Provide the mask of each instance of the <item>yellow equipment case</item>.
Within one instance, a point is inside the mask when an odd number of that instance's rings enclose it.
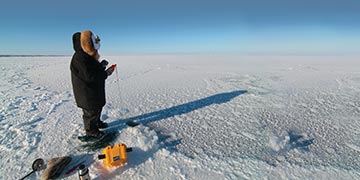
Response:
[[[127,152],[131,152],[132,150],[132,148],[127,148],[126,145],[121,143],[114,146],[108,146],[102,150],[103,154],[99,155],[98,158],[99,159],[103,159],[105,165],[110,168],[116,166],[121,166],[125,164],[127,160]]]

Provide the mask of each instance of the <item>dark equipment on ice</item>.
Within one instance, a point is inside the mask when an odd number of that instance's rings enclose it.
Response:
[[[89,173],[89,171],[87,167],[83,164],[81,165],[80,165],[78,173],[79,179],[80,180],[91,180]]]
[[[42,169],[44,164],[45,164],[44,160],[40,158],[38,159],[37,159],[33,162],[32,167],[33,171],[28,174],[21,179],[22,180],[23,180],[29,176],[33,173]]]

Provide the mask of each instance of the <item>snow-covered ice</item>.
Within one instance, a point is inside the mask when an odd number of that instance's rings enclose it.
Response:
[[[102,119],[111,125],[110,130],[120,131],[115,143],[124,143],[134,150],[128,154],[128,163],[124,166],[111,169],[106,168],[97,157],[101,150],[93,152],[78,148],[81,144],[76,138],[80,133],[84,135],[81,110],[76,107],[72,91],[69,65],[71,57],[0,57],[0,92],[1,96],[0,117],[0,179],[19,179],[31,171],[32,162],[38,158],[48,159],[61,156],[70,155],[76,160],[80,158],[88,160],[91,179],[343,179],[360,179],[360,66],[359,57],[343,56],[271,56],[203,55],[145,55],[143,56],[127,56],[105,57],[110,63],[118,65],[118,70],[106,80],[107,103],[103,110]],[[139,121],[141,125],[134,127],[125,126],[125,122],[130,120]],[[65,179],[77,179],[76,171],[68,176],[61,176]],[[40,179],[42,171],[33,174],[29,179]]]

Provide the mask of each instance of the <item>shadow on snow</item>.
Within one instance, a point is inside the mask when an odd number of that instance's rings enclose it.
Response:
[[[222,104],[227,102],[240,95],[248,92],[245,90],[239,90],[235,91],[222,93],[211,96],[201,99],[183,104],[165,109],[145,114],[124,119],[119,119],[109,123],[109,128],[105,131],[117,131],[127,127],[124,123],[131,122],[135,122],[146,125],[146,124],[150,123],[171,117],[188,113],[193,111],[199,109],[215,104]],[[120,174],[130,168],[134,168],[148,159],[155,153],[156,149],[152,149],[146,152],[137,147],[132,147],[134,151],[129,154],[128,163],[126,168],[119,168],[118,170],[111,172],[103,169],[103,174],[95,179],[106,179],[114,177],[115,174]],[[177,145],[181,143],[181,139],[174,139],[170,136],[163,133],[155,130],[158,134],[161,146],[165,146],[168,150],[175,150]],[[135,157],[137,158],[130,158]]]
[[[109,123],[110,127],[114,127],[119,125],[123,123],[124,122],[129,122],[133,121],[138,122],[142,124],[146,124],[178,115],[180,115],[188,113],[195,110],[203,108],[210,105],[227,103],[228,102],[239,95],[247,93],[247,91],[245,90],[238,90],[236,91],[222,93],[211,96],[201,99],[183,104],[165,109],[145,114],[116,121]]]

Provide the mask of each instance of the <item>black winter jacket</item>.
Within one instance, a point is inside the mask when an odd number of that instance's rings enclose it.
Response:
[[[97,109],[102,108],[105,104],[105,79],[107,78],[107,74],[104,67],[96,60],[83,51],[81,47],[80,38],[80,33],[75,33],[73,36],[73,47],[75,51],[70,64],[71,76],[73,90],[76,102],[78,107],[89,110]]]

